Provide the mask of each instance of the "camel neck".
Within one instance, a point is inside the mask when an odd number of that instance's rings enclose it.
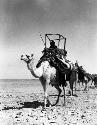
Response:
[[[40,78],[41,77],[43,72],[42,73],[43,69],[42,71],[42,66],[38,68],[37,69],[35,63],[34,65],[34,60],[31,60],[27,65],[27,66],[31,73],[35,78]]]

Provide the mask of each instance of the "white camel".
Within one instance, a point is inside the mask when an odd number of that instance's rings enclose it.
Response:
[[[39,80],[40,80],[43,87],[44,93],[44,108],[46,108],[47,100],[48,102],[47,98],[48,100],[47,89],[47,85],[52,84],[58,91],[59,92],[57,102],[56,100],[56,104],[57,104],[59,100],[59,96],[60,96],[62,90],[60,89],[60,85],[58,77],[58,73],[56,69],[54,67],[50,66],[49,62],[47,61],[42,62],[39,68],[36,68],[36,65],[34,63],[33,54],[29,55],[23,55],[21,56],[21,60],[24,60],[27,64],[27,66],[31,73],[35,78],[39,78]],[[65,90],[63,85],[64,95],[64,104],[65,102]]]

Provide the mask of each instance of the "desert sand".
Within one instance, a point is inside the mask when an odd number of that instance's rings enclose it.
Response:
[[[12,88],[7,86],[5,87],[0,87],[0,125],[97,125],[97,88],[93,87],[86,91],[81,90],[76,92],[76,93],[78,96],[79,97],[71,96],[67,96],[66,94],[65,105],[64,107],[63,104],[63,98],[61,95],[59,103],[56,106],[48,107],[48,105],[46,110],[42,110],[43,102],[43,91],[42,86],[36,87],[38,86],[34,87],[32,86],[23,88],[22,87],[18,87]],[[53,87],[49,87],[48,89],[48,93],[51,95],[57,94],[54,88]],[[50,96],[50,101],[53,101],[56,97],[54,96]]]

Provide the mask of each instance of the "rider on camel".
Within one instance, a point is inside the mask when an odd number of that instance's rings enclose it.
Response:
[[[39,63],[35,66],[38,68],[41,64],[42,62],[48,60],[52,66],[56,67],[60,67],[61,64],[64,69],[64,66],[65,64],[65,67],[69,68],[68,67],[68,63],[67,62],[63,61],[65,62],[62,61],[64,57],[64,61],[65,60],[65,59],[67,55],[67,51],[66,50],[57,48],[57,46],[55,44],[54,40],[51,40],[50,43],[50,47],[48,48],[46,48],[42,51],[43,55],[38,62]]]

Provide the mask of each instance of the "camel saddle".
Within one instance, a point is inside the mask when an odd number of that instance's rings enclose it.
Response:
[[[41,64],[43,61],[48,61],[49,62],[51,66],[55,67],[57,70],[63,74],[69,74],[67,73],[71,71],[70,70],[71,66],[69,69],[67,65],[60,60],[61,56],[61,54],[57,53],[53,50],[51,49],[49,49],[45,51],[43,55],[38,62],[39,63],[35,66],[38,68]]]

